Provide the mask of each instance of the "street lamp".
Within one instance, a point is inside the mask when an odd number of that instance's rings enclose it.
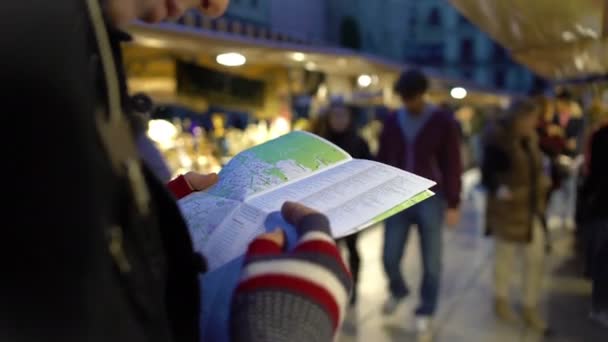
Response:
[[[454,87],[453,89],[452,87],[450,94],[452,97],[452,98],[460,100],[466,98],[467,94],[467,90],[465,88],[461,87]]]
[[[366,74],[363,74],[359,76],[357,80],[357,84],[362,88],[366,88],[370,86],[372,84],[373,80],[371,76]]]
[[[236,67],[244,65],[246,62],[246,57],[243,55],[239,53],[233,52],[229,52],[231,53],[226,53],[218,55],[216,58],[216,62],[221,65],[229,67]]]
[[[299,52],[295,52],[291,54],[291,57],[294,61],[298,62],[302,62],[304,61],[306,57],[304,53]]]

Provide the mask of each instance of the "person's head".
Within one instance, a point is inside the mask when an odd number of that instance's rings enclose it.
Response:
[[[558,113],[570,112],[572,109],[573,96],[572,95],[568,90],[562,90],[556,94],[556,109]]]
[[[356,126],[353,117],[353,112],[351,108],[344,103],[340,98],[331,102],[321,113],[316,121],[313,131],[317,134],[326,138],[331,138],[332,136],[349,134],[355,132],[356,132]]]
[[[123,26],[137,19],[152,23],[158,22],[171,17],[179,17],[188,9],[198,7],[205,15],[212,16],[219,16],[223,14],[228,6],[230,0],[106,0],[105,3],[107,13],[111,21],[118,26]]]
[[[394,90],[401,98],[408,112],[415,114],[418,114],[423,112],[425,105],[425,101],[424,97],[428,90],[429,86],[429,80],[420,70],[412,69],[402,73],[394,86]]]
[[[130,98],[130,102],[132,110],[139,115],[148,116],[151,114],[154,109],[154,103],[152,99],[148,95],[144,93],[137,93]]]
[[[343,104],[333,104],[329,109],[327,116],[327,127],[330,132],[335,134],[346,133],[352,128],[353,124],[352,114],[349,108]]]
[[[506,114],[506,118],[509,123],[514,134],[518,136],[530,136],[534,135],[537,126],[539,110],[537,105],[532,100],[518,100],[511,104]]]

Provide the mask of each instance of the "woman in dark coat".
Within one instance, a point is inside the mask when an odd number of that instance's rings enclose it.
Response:
[[[321,116],[316,129],[316,133],[343,149],[354,158],[359,159],[372,159],[369,147],[366,141],[358,134],[352,110],[342,103],[337,102],[330,105],[328,111]],[[351,299],[351,305],[354,306],[357,300],[357,293],[356,288],[358,279],[360,264],[360,256],[357,248],[358,234],[353,234],[340,241],[347,246],[349,257],[349,264],[353,277],[354,282],[353,293]]]
[[[608,198],[608,120],[594,132],[590,140],[588,158],[588,172],[580,195],[582,207],[584,213],[582,222],[587,238],[587,253],[590,272],[593,282],[592,305],[592,317],[608,328],[608,212],[607,208]]]
[[[486,215],[487,229],[496,239],[495,274],[494,284],[495,288],[495,308],[497,316],[508,321],[514,320],[515,316],[509,303],[510,281],[513,270],[512,264],[517,254],[522,254],[525,266],[523,299],[524,319],[528,325],[540,331],[546,331],[547,327],[538,310],[539,297],[541,285],[544,255],[544,243],[545,236],[541,222],[546,206],[546,194],[550,185],[549,179],[544,173],[541,153],[537,140],[535,129],[537,121],[537,108],[532,102],[524,101],[513,104],[503,119],[497,122],[487,133],[482,169],[482,181],[488,192]]]

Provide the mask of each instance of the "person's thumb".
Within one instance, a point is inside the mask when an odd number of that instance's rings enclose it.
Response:
[[[189,184],[194,191],[200,191],[205,190],[217,183],[219,179],[217,174],[215,173],[205,175],[194,172],[189,172],[184,175]]]
[[[299,227],[302,221],[306,216],[314,214],[318,214],[318,211],[298,203],[292,202],[285,202],[281,209],[282,215],[288,223],[293,225]]]

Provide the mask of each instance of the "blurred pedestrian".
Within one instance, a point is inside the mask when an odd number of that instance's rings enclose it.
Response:
[[[407,210],[388,219],[385,223],[383,258],[384,268],[389,280],[390,296],[384,304],[383,311],[386,315],[394,312],[398,305],[410,292],[402,274],[401,263],[411,226],[416,225],[420,236],[420,247],[423,264],[423,272],[421,288],[421,302],[416,311],[416,328],[422,336],[431,334],[432,319],[437,309],[440,286],[442,246],[442,229],[444,222],[449,226],[455,226],[459,220],[459,213],[462,167],[460,151],[460,135],[459,128],[452,113],[442,110],[427,102],[425,96],[429,88],[429,81],[423,73],[417,70],[410,70],[401,74],[395,85],[395,91],[402,99],[404,106],[386,119],[380,141],[378,159],[382,162],[436,181],[438,185],[434,188],[435,196]]]
[[[361,159],[372,159],[368,144],[358,133],[352,110],[339,100],[335,100],[330,106],[327,111],[319,119],[321,120],[318,129],[318,134],[343,149],[354,158]],[[360,255],[357,248],[358,234],[353,234],[339,241],[347,246],[349,257],[349,265],[353,276],[354,284],[353,291],[350,302],[351,306],[356,305],[357,299],[357,286],[359,277],[360,261]]]
[[[158,179],[165,183],[170,181],[172,174],[163,155],[155,144],[147,135],[148,122],[154,107],[152,99],[147,95],[139,92],[130,98],[133,113],[132,118],[137,149],[142,160]]]
[[[560,193],[559,201],[562,205],[560,212],[561,216],[562,226],[567,229],[575,229],[575,212],[578,169],[580,158],[578,158],[582,152],[582,144],[584,132],[584,127],[583,112],[581,107],[569,90],[563,89],[557,93],[556,100],[556,113],[554,117],[553,123],[562,129],[565,145],[564,149],[557,159],[557,170],[560,175]]]
[[[219,15],[226,10],[229,0],[106,0],[18,1],[0,1],[0,19],[7,31],[0,36],[0,79],[12,86],[2,94],[7,126],[28,126],[18,144],[8,133],[2,136],[9,162],[3,194],[9,199],[3,218],[9,225],[3,230],[0,262],[3,273],[0,292],[0,341],[25,341],[200,342],[200,294],[199,278],[206,262],[194,251],[190,235],[173,197],[141,161],[135,144],[126,84],[120,57],[121,29],[138,19],[152,23],[183,14],[188,7],[198,6],[208,15]],[[347,302],[351,279],[329,234],[329,223],[326,217],[298,204],[285,203],[282,216],[299,230],[301,241],[293,252],[286,253],[283,233],[279,231],[261,236],[252,243],[246,256],[242,277],[232,300],[231,333],[233,341],[253,342],[258,341],[331,342],[341,322]],[[171,182],[170,188],[177,197],[205,189],[217,182],[218,176],[188,173]],[[311,246],[322,251],[323,258],[309,252]],[[35,100],[24,101],[22,95],[36,93]]]
[[[580,151],[580,145],[579,143],[582,136],[584,125],[583,114],[580,105],[576,102],[572,93],[567,90],[560,90],[556,97],[556,111],[553,122],[555,124],[562,128],[566,142],[566,146],[565,153],[571,157],[575,157]]]
[[[535,104],[538,106],[538,120],[536,129],[539,146],[544,158],[545,171],[550,174],[551,180],[551,186],[547,194],[547,205],[549,205],[553,194],[561,188],[562,180],[568,177],[570,173],[569,165],[563,165],[563,154],[566,148],[566,142],[564,130],[560,125],[554,123],[555,109],[555,104],[554,100],[543,94],[533,96]],[[550,235],[548,216],[544,215],[540,217],[546,236],[545,243],[547,252],[552,252],[552,245]]]
[[[507,321],[514,321],[516,316],[511,307],[509,296],[511,281],[513,277],[513,262],[521,257],[524,263],[523,298],[523,318],[529,326],[542,332],[547,331],[547,324],[540,313],[538,308],[543,275],[545,233],[541,222],[546,206],[546,193],[550,185],[549,179],[545,176],[541,152],[538,146],[536,132],[538,109],[531,101],[521,101],[513,104],[508,110],[505,117],[493,124],[486,133],[482,173],[482,182],[488,192],[486,219],[488,233],[495,237],[495,271],[494,276],[495,312],[498,317]]]
[[[535,98],[539,110],[537,132],[540,149],[549,161],[549,166],[552,182],[552,186],[548,196],[554,191],[561,187],[562,179],[567,176],[567,172],[560,166],[559,157],[564,153],[566,146],[566,142],[564,129],[559,125],[554,123],[555,111],[555,105],[552,99],[542,95]]]
[[[589,192],[587,177],[589,177],[590,172],[592,140],[596,133],[608,124],[608,111],[602,103],[600,99],[595,99],[588,110],[588,115],[585,127],[585,132],[583,136],[583,142],[584,160],[581,171],[578,173],[575,219],[576,223],[576,246],[580,254],[587,256],[587,263],[585,269],[585,274],[589,276],[591,271],[593,258],[590,258],[590,239],[593,235],[592,231],[587,230],[594,225],[587,224],[593,217],[587,217],[591,211],[587,210],[594,207],[589,205],[587,196],[593,192]]]
[[[608,212],[607,207],[608,195],[608,121],[605,117],[597,126],[597,130],[591,135],[587,157],[587,172],[580,196],[580,210],[585,212],[580,214],[581,224],[585,232],[587,262],[593,285],[592,302],[592,317],[608,328]]]

